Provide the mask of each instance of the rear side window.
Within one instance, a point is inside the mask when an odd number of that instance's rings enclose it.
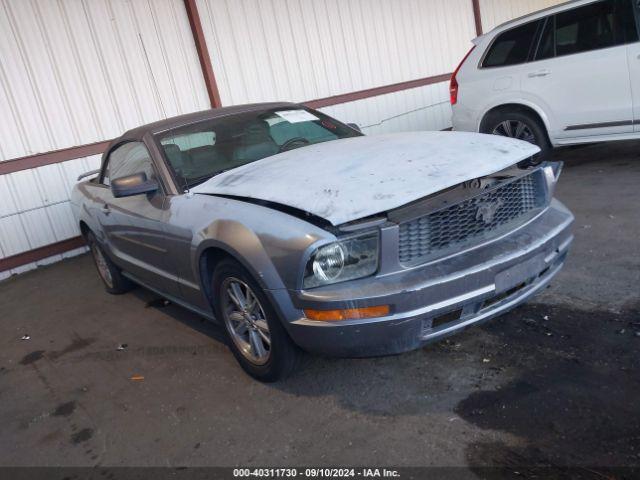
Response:
[[[620,23],[620,28],[622,31],[622,35],[624,43],[633,43],[639,41],[638,28],[635,19],[633,1],[637,2],[640,8],[640,2],[637,0],[617,0],[616,11],[616,17]]]
[[[550,17],[546,23],[542,33],[536,57],[536,60],[541,60],[545,59],[552,58],[556,55],[555,50],[556,49],[555,42],[555,17]]]
[[[638,33],[633,9],[632,0],[605,0],[563,12],[549,18],[542,35],[536,56],[536,60],[591,51],[638,41]]]
[[[564,12],[556,15],[556,52],[558,56],[583,52],[614,46],[616,42],[616,36],[614,18],[615,7],[614,0],[603,1]]]
[[[497,67],[521,64],[526,62],[529,58],[533,46],[537,31],[542,21],[538,20],[520,26],[500,34],[493,43],[486,55],[482,65],[484,67]]]

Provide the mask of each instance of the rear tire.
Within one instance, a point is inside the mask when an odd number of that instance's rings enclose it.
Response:
[[[540,163],[550,159],[553,148],[550,142],[545,128],[535,116],[527,112],[521,111],[496,111],[487,115],[482,123],[481,132],[491,134],[509,137],[519,139],[537,145],[542,151],[538,154],[529,159],[521,162],[517,165],[524,167],[541,164]]]
[[[216,318],[222,322],[227,336],[229,348],[244,371],[257,380],[264,382],[274,382],[285,378],[291,374],[295,367],[299,356],[299,351],[288,335],[270,302],[260,286],[240,264],[233,260],[227,259],[220,262],[214,270],[212,281],[212,289]]]
[[[88,232],[86,236],[87,243],[89,247],[100,278],[104,285],[107,292],[116,295],[123,294],[133,289],[135,285],[130,280],[123,276],[120,269],[114,264],[100,245],[92,232]]]

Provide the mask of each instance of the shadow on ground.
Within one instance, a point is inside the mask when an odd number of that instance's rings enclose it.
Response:
[[[512,380],[496,389],[474,392],[456,405],[455,412],[467,421],[482,428],[507,432],[522,439],[522,444],[514,446],[499,442],[478,441],[467,446],[468,465],[513,467],[513,471],[534,475],[540,467],[582,466],[584,475],[598,476],[607,472],[607,468],[640,465],[640,419],[637,402],[640,397],[640,385],[638,348],[640,341],[640,304],[628,306],[619,314],[603,311],[580,311],[543,305],[529,305],[485,327],[486,331],[499,340],[503,347],[496,351],[494,364],[498,368],[515,367],[520,371]],[[516,315],[525,321],[514,321]]]
[[[516,469],[523,478],[548,478],[550,465],[562,477],[600,478],[617,474],[612,468],[640,466],[639,352],[640,219],[638,212],[640,165],[637,143],[571,148],[558,153],[567,163],[556,194],[576,214],[575,239],[567,264],[551,287],[530,303],[488,323],[419,350],[395,357],[351,360],[307,357],[292,379],[273,385],[262,385],[245,376],[225,346],[221,329],[141,288],[122,296],[105,295],[88,256],[70,259],[0,284],[0,465],[246,465],[258,466],[359,464],[471,466],[480,478],[514,476]]]

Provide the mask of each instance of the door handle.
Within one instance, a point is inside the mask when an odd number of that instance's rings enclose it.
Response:
[[[549,75],[551,73],[550,71],[545,69],[546,70],[541,70],[534,72],[530,72],[528,75],[529,78],[542,77]]]
[[[109,215],[110,213],[110,209],[108,205],[106,203],[101,209],[102,213],[106,214],[104,215]]]

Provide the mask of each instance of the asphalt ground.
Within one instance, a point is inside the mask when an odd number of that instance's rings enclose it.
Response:
[[[588,478],[599,478],[613,467],[640,467],[640,143],[598,144],[559,151],[556,157],[566,162],[556,195],[576,214],[575,239],[567,264],[550,288],[527,304],[484,325],[413,352],[394,357],[350,360],[307,357],[293,378],[274,384],[261,384],[244,375],[225,346],[219,328],[141,288],[122,296],[106,295],[87,254],[0,282],[0,466],[32,465],[103,466],[230,466],[339,465],[456,466],[473,475],[486,466],[508,467],[527,476],[544,475],[543,466],[574,466]]]

